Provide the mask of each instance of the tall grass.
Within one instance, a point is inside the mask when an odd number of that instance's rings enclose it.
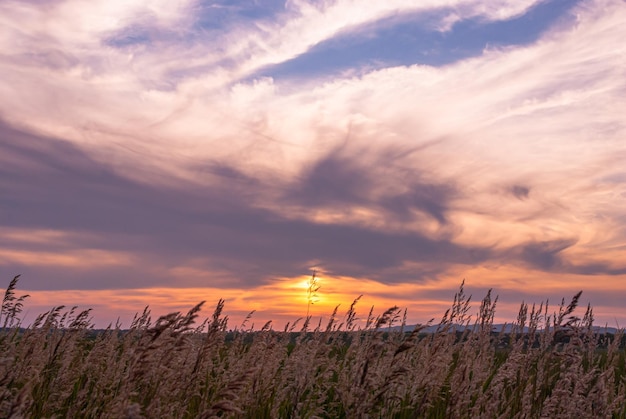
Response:
[[[343,317],[334,312],[327,323],[310,326],[310,318],[277,332],[267,323],[260,331],[247,327],[247,322],[229,332],[221,300],[210,317],[199,323],[202,302],[184,314],[174,313],[153,320],[148,309],[137,315],[127,331],[118,326],[95,333],[90,322],[90,312],[56,307],[38,317],[30,327],[21,330],[19,316],[25,297],[15,297],[17,276],[9,285],[2,305],[0,339],[0,417],[206,418],[219,417],[268,418],[354,418],[377,417],[403,418],[486,417],[626,417],[626,355],[620,346],[623,332],[613,335],[594,333],[592,308],[588,307],[582,319],[574,315],[580,294],[556,308],[522,305],[510,332],[494,333],[492,329],[497,300],[488,292],[475,316],[470,316],[469,298],[460,287],[450,308],[441,319],[436,333],[423,333],[424,325],[405,333],[406,313],[394,306],[376,317],[371,310],[364,327],[359,327],[355,301]]]

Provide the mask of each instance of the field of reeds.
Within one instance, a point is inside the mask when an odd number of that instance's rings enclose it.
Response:
[[[580,294],[556,307],[521,305],[517,322],[497,333],[492,330],[496,301],[489,292],[474,315],[470,315],[469,298],[461,287],[434,333],[424,333],[426,325],[404,331],[405,314],[396,307],[357,320],[356,299],[345,315],[335,312],[322,325],[306,318],[277,332],[268,324],[256,331],[243,324],[230,330],[223,312],[224,302],[220,300],[212,315],[201,322],[202,302],[185,314],[175,313],[152,320],[148,309],[137,315],[126,331],[113,326],[103,331],[93,330],[89,312],[55,307],[25,328],[20,327],[20,314],[25,299],[16,295],[17,278],[12,280],[4,296],[0,324],[0,417],[187,418],[233,417],[254,418],[443,418],[454,417],[557,418],[626,417],[626,356],[621,344],[623,333],[600,333],[592,327],[593,315],[590,306],[580,319],[574,314]]]

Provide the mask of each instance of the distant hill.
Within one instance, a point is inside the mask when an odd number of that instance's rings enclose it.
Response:
[[[499,333],[503,331],[505,333],[510,333],[513,331],[514,325],[507,323],[502,324],[494,324],[492,328],[492,332]],[[617,333],[618,329],[614,327],[597,326],[593,326],[594,333],[605,334],[603,333],[613,334]],[[462,332],[468,329],[472,329],[474,325],[465,326],[463,325],[453,325],[450,330],[452,332]],[[434,333],[439,329],[440,325],[432,325],[425,328],[420,332],[424,333]],[[404,325],[404,332],[412,332],[417,325]],[[394,326],[390,328],[382,328],[383,331],[400,331],[401,326]],[[522,333],[527,333],[529,329],[525,327]]]

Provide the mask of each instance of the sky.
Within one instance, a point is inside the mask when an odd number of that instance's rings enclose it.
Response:
[[[0,13],[0,274],[6,283],[21,273],[18,292],[31,294],[25,306],[25,320],[58,305],[92,308],[95,326],[103,327],[119,319],[125,325],[148,304],[156,317],[207,300],[206,316],[221,297],[233,327],[254,309],[253,321],[262,324],[271,318],[276,328],[307,314],[327,318],[337,304],[341,315],[360,294],[361,315],[395,305],[407,309],[411,324],[440,318],[464,279],[466,291],[478,302],[491,287],[499,297],[496,322],[515,320],[520,304],[550,301],[550,311],[582,289],[581,303],[593,305],[597,325],[626,326],[626,43],[626,1],[620,0],[390,0],[378,3],[349,0],[146,0],[129,2],[121,0],[1,0]],[[308,306],[307,279],[317,269],[320,288],[314,305]]]

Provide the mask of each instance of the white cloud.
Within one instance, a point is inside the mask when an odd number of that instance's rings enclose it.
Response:
[[[399,0],[372,3],[365,7],[353,0],[344,0],[325,3],[321,6],[302,1],[288,1],[285,11],[274,20],[259,21],[252,25],[234,25],[221,31],[209,31],[206,39],[198,32],[194,42],[184,41],[184,34],[193,35],[196,9],[196,1],[166,1],[160,0],[131,2],[98,0],[87,3],[73,0],[64,0],[35,5],[16,1],[3,2],[0,6],[0,44],[7,57],[21,66],[44,66],[73,70],[80,77],[110,76],[115,73],[161,89],[165,85],[175,86],[178,80],[172,80],[174,72],[180,77],[203,77],[207,74],[228,71],[229,77],[221,82],[229,82],[253,73],[264,66],[286,61],[306,52],[309,48],[338,34],[388,17],[444,9],[453,9],[456,20],[481,16],[487,20],[506,19],[522,13],[540,0],[483,2],[472,0],[423,1]],[[154,50],[140,45],[119,51],[107,45],[109,40],[133,35],[136,31],[160,43]],[[444,16],[443,26],[451,24]]]
[[[357,7],[353,1],[338,1],[315,7],[300,1],[289,2],[287,13],[277,22],[265,22],[265,30],[237,30],[216,41],[236,40],[232,45],[164,45],[164,50],[121,50],[104,46],[101,39],[124,25],[149,19],[168,29],[189,21],[190,2],[89,2],[61,2],[37,9],[16,1],[2,3],[0,41],[6,53],[0,60],[2,74],[0,111],[5,119],[82,144],[95,158],[115,163],[119,171],[133,177],[148,176],[137,167],[161,170],[199,182],[185,167],[209,159],[227,162],[257,177],[291,179],[315,160],[344,142],[373,163],[380,148],[394,147],[407,153],[392,164],[429,172],[434,180],[456,182],[469,198],[456,202],[458,220],[473,220],[460,240],[475,239],[481,223],[514,224],[524,233],[517,240],[530,235],[551,235],[541,228],[546,219],[562,217],[555,227],[560,233],[570,227],[572,218],[600,213],[616,217],[618,198],[598,200],[590,189],[615,172],[614,159],[624,155],[626,70],[624,45],[626,13],[623,3],[615,1],[590,1],[579,8],[577,26],[555,30],[531,46],[485,51],[482,56],[440,68],[421,66],[391,68],[319,84],[313,79],[305,86],[280,85],[269,79],[236,83],[237,78],[268,63],[284,61],[341,31],[391,15],[450,6],[460,19],[479,15],[491,20],[512,18],[538,2],[503,1],[497,3],[472,1],[425,2],[401,1],[376,2],[367,8]],[[497,203],[497,189],[519,181],[531,186],[532,208],[523,203]],[[538,219],[523,226],[509,217],[512,213],[521,218],[528,210]],[[233,69],[212,65],[221,55],[236,58]],[[426,144],[435,144],[412,153],[411,149]],[[495,229],[489,240],[502,239]],[[180,79],[171,80],[175,71],[183,72]]]
[[[332,223],[366,224],[370,229],[416,229],[427,237],[451,236],[457,243],[505,248],[532,240],[538,242],[567,238],[577,242],[564,253],[577,263],[611,262],[622,267],[626,236],[624,209],[626,186],[622,166],[626,158],[626,47],[626,8],[621,1],[601,0],[584,2],[578,8],[575,26],[555,28],[530,46],[486,50],[481,56],[439,68],[420,66],[388,68],[353,77],[280,83],[268,78],[241,82],[241,77],[267,64],[287,60],[338,34],[387,17],[450,6],[438,28],[444,31],[459,20],[480,16],[487,20],[512,19],[539,1],[400,1],[374,2],[365,9],[353,1],[328,2],[318,7],[294,1],[280,18],[250,29],[234,26],[211,41],[180,41],[184,37],[154,38],[159,48],[143,45],[115,48],[106,43],[110,37],[134,25],[175,34],[190,27],[193,2],[102,2],[57,1],[44,6],[15,1],[0,2],[0,114],[3,120],[70,141],[125,176],[145,182],[174,182],[170,174],[197,184],[216,183],[215,176],[190,168],[210,162],[223,162],[269,186],[261,194],[248,197],[251,206],[269,208],[284,215]],[[460,191],[449,204],[448,227],[420,218],[414,224],[387,218],[378,207],[364,205],[344,210],[291,208],[276,199],[285,186],[302,179],[316,160],[338,149],[372,173],[375,197],[404,189],[417,171],[425,182],[452,184]],[[139,265],[122,253],[74,252],[64,256],[31,251],[29,246],[76,240],[65,232],[14,230],[8,239],[22,242],[24,248],[0,249],[8,257],[34,265],[41,254],[45,263],[67,266],[100,257],[103,265]],[[503,276],[490,267],[480,266],[467,274],[491,284]],[[457,266],[448,276],[455,284],[468,268]],[[530,278],[527,269],[507,269],[511,277]],[[551,278],[552,284],[572,284],[572,279],[563,275]],[[514,186],[529,189],[526,197],[512,193]],[[26,237],[37,237],[42,243],[30,243]],[[587,276],[579,276],[576,283],[589,280]]]

